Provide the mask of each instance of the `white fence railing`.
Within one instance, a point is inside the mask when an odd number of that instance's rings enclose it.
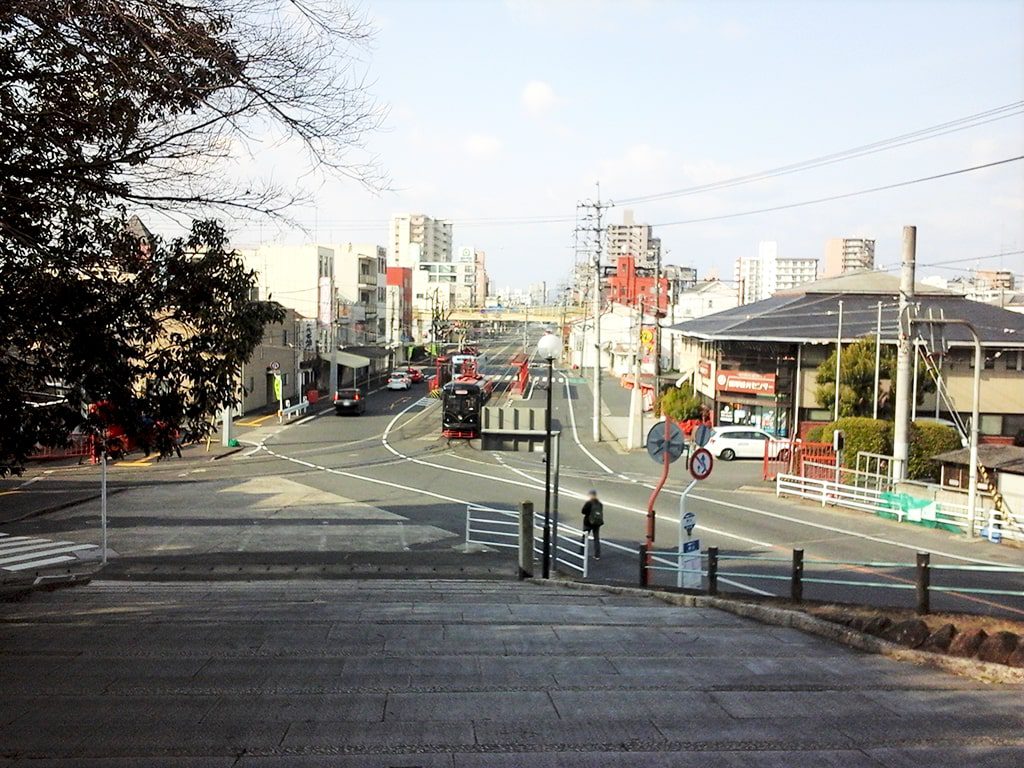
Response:
[[[822,506],[829,504],[894,517],[899,521],[927,525],[953,527],[965,533],[968,528],[967,506],[935,501],[928,501],[890,492],[838,483],[831,481],[781,474],[776,477],[776,496],[795,496],[820,502]],[[978,529],[999,525],[998,521],[988,519],[991,513],[980,511],[974,525]],[[1018,538],[1013,530],[1007,529],[1002,532],[1008,538]]]
[[[498,509],[472,504],[466,506],[466,542],[490,547],[518,549],[518,512]]]
[[[303,398],[300,402],[294,405],[286,407],[279,412],[279,420],[283,422],[304,414],[306,413],[309,407],[309,399]]]
[[[466,508],[466,543],[498,548],[518,549],[519,523],[519,511],[499,509],[469,503]],[[581,529],[559,523],[552,531],[552,557],[556,565],[577,572],[585,578],[588,574],[590,546]],[[543,515],[534,513],[534,554],[539,558],[543,558]]]
[[[590,543],[583,530],[559,522],[555,526],[553,522],[552,539],[552,556],[556,566],[561,565],[569,569],[580,573],[582,577],[586,578],[588,574]],[[534,551],[537,556],[543,558],[543,514],[535,514],[534,519],[535,532],[534,539]]]

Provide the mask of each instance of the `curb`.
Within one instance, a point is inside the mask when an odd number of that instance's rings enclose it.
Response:
[[[86,503],[100,499],[101,495],[97,493],[89,496],[43,508],[31,511],[15,518],[0,520],[0,525],[7,525],[25,521],[33,518],[60,511]],[[108,490],[108,497],[125,492],[129,488],[114,488]]]
[[[914,650],[838,624],[797,611],[775,608],[716,597],[661,592],[644,588],[591,584],[559,579],[558,585],[586,591],[590,590],[658,599],[671,605],[717,609],[766,624],[796,629],[860,651],[882,655],[895,660],[937,669],[983,682],[1010,685],[1024,684],[1024,670],[993,663]],[[533,578],[526,581],[542,585],[546,580]]]

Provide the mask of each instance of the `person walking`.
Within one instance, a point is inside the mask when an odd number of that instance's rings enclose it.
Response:
[[[603,505],[599,498],[596,490],[591,490],[588,495],[588,499],[584,504],[582,509],[583,521],[583,542],[585,543],[588,532],[592,533],[594,545],[594,560],[600,560],[601,551],[600,540],[600,529],[603,524]]]

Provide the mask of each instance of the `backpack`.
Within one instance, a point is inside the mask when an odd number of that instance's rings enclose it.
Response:
[[[590,502],[590,506],[588,516],[589,523],[591,527],[598,527],[602,525],[604,521],[603,516],[603,504],[599,501],[594,501]]]

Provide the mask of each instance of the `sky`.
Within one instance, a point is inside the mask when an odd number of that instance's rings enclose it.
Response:
[[[387,242],[387,220],[394,213],[415,212],[454,220],[454,243],[486,251],[488,271],[498,287],[565,281],[572,267],[576,203],[597,196],[614,204],[606,216],[620,223],[627,199],[705,184],[796,163],[1024,101],[1024,3],[1014,0],[947,2],[695,2],[647,0],[380,0],[360,4],[377,32],[371,49],[359,56],[378,102],[389,111],[383,128],[366,141],[391,179],[390,189],[374,194],[351,180],[323,178],[271,158],[261,171],[302,188],[314,202],[290,213],[306,231],[273,223],[234,225],[234,242]],[[822,257],[829,237],[871,237],[877,240],[876,263],[897,267],[903,225],[918,226],[918,263],[957,261],[944,269],[923,267],[918,275],[960,276],[976,265],[1024,271],[1024,254],[1024,239],[1024,161],[843,200],[714,221],[675,224],[857,191],[1024,155],[1024,106],[1012,117],[859,158],[730,188],[628,206],[662,238],[666,262],[696,267],[700,275],[730,279],[736,257],[756,255],[759,240],[777,240],[781,257]],[[520,220],[533,216],[561,219],[547,224]]]

